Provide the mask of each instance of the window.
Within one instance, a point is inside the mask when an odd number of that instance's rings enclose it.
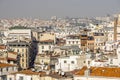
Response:
[[[70,45],[70,40],[69,43]]]
[[[8,71],[8,67],[6,67],[6,71]]]
[[[24,53],[22,53],[22,57],[24,57]]]
[[[44,52],[44,50],[41,51]]]
[[[28,49],[26,49],[26,53],[28,53]]]
[[[44,49],[44,46],[42,46],[42,49]]]
[[[73,43],[74,45],[74,40]]]
[[[74,64],[74,61],[71,61],[72,64]]]
[[[9,78],[9,80],[12,80],[12,78]]]
[[[76,41],[76,44],[78,44],[78,41]]]
[[[12,70],[14,70],[14,67],[12,67]]]
[[[67,63],[67,61],[64,61],[64,63]]]
[[[17,52],[19,52],[19,49],[17,49]]]
[[[51,46],[49,46],[49,49],[51,49]]]
[[[24,49],[22,49],[22,52],[24,52]]]
[[[113,59],[111,59],[110,62],[110,64],[113,64]]]
[[[2,72],[2,67],[0,71]]]
[[[86,61],[82,62],[85,63],[86,63]]]
[[[24,62],[24,59],[22,59],[22,62]]]
[[[19,80],[23,80],[23,77],[21,76],[20,75]]]

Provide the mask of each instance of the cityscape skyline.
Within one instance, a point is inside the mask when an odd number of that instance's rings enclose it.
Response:
[[[120,4],[119,6],[120,0],[0,0],[0,80],[120,80]]]
[[[100,1],[94,0],[90,1],[84,0],[53,0],[22,0],[0,0],[0,18],[37,18],[48,19],[52,16],[63,17],[69,16],[70,17],[91,17],[100,16],[104,16],[108,14],[110,14],[119,13],[120,9],[120,4],[119,6],[120,1],[118,0],[98,0]]]

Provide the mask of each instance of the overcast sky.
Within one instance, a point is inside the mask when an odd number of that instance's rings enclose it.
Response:
[[[73,17],[90,17],[99,16],[103,16],[107,14],[120,13],[120,0],[0,0],[0,18],[24,18],[22,17],[30,18],[28,17],[37,18],[42,18],[44,19],[52,17],[50,16],[66,17],[66,16]]]

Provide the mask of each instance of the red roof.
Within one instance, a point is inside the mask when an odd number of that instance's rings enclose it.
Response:
[[[115,68],[111,67],[91,67],[90,70],[90,76],[96,76],[109,77],[120,77],[120,68],[118,67],[113,67]],[[88,67],[83,67],[83,68],[75,72],[74,74],[77,75],[83,76],[85,71],[87,68]]]

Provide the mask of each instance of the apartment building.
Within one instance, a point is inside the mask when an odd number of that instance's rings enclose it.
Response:
[[[24,41],[18,41],[20,42],[17,41],[15,42],[9,42],[8,41],[7,46],[9,46],[9,48],[13,50],[13,51],[18,53],[18,60],[17,60],[20,68],[21,67],[22,69],[26,69],[29,68],[29,64],[31,59],[30,58],[32,53],[33,52],[29,50],[32,50],[30,44],[32,43],[28,43]]]
[[[87,49],[87,44],[88,36],[85,34],[81,34],[80,38],[81,40],[81,47],[82,51],[86,51]]]
[[[117,61],[119,68],[120,66],[120,61],[119,63],[120,57],[120,45],[119,43],[117,50],[116,48],[117,57]]]
[[[87,49],[93,52],[94,52],[94,37],[92,36],[88,36],[87,43]]]
[[[94,49],[97,51],[99,49],[103,50],[105,45],[105,43],[107,39],[106,35],[103,33],[99,32],[95,32],[94,34],[93,32],[94,42]]]
[[[51,39],[47,40],[41,41],[38,43],[38,54],[44,54],[45,52],[49,52],[53,51],[54,44],[54,40],[49,40]]]
[[[0,62],[5,63],[18,64],[16,63],[17,61],[17,52],[14,52],[8,49],[8,47],[4,45],[0,45]]]
[[[45,32],[42,32],[44,33],[40,33],[39,36],[38,34],[40,43],[42,41],[49,40],[53,40],[55,44],[56,42],[56,38],[55,34],[50,32],[51,33],[47,32],[49,33]]]
[[[120,14],[118,14],[116,18],[115,16],[114,23],[114,39],[115,41],[119,41],[120,39]]]
[[[42,32],[44,33],[41,33],[37,36],[39,36],[38,49],[38,54],[42,54],[47,51],[53,51],[53,48],[56,42],[56,38],[54,33],[48,33]]]
[[[18,71],[18,67],[17,66],[12,64],[0,63],[0,80],[8,80],[7,77],[8,74],[17,72]]]
[[[70,56],[66,56],[58,58],[58,61],[55,65],[55,71],[58,72],[59,72],[59,70],[66,72],[76,70],[74,69],[78,69],[82,66],[78,64],[80,58],[79,55],[72,55]],[[84,59],[83,57],[82,59]],[[83,62],[84,62],[84,61],[83,60]],[[63,65],[64,65],[64,66],[63,67]]]
[[[32,35],[31,34],[31,30],[29,29],[11,29],[13,30],[6,31],[4,32],[5,36],[9,37],[10,38],[17,38],[18,39],[23,38],[27,38],[31,39]]]
[[[35,61],[34,64],[35,62],[34,66],[36,69],[41,70],[48,70],[48,69],[50,65],[50,58],[51,60],[50,55],[42,54],[38,54],[36,57]]]
[[[79,49],[81,47],[80,38],[80,36],[78,35],[70,35],[66,36],[66,45],[71,46],[71,45],[75,45],[79,46]]]

